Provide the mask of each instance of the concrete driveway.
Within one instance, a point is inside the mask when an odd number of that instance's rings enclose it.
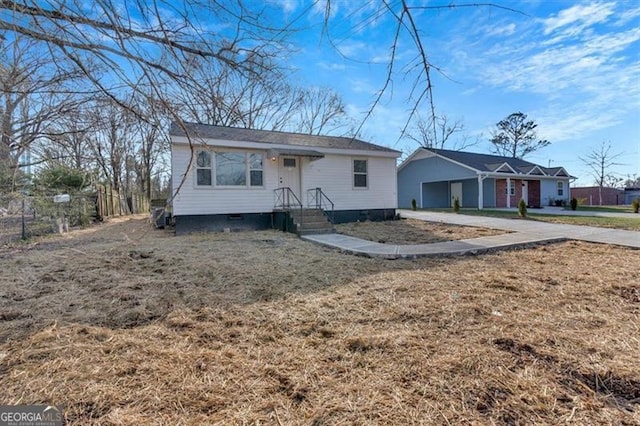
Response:
[[[570,239],[640,248],[640,232],[614,229],[575,225],[558,224],[527,220],[488,217],[440,212],[416,211],[400,209],[398,211],[403,218],[411,218],[428,221],[506,230],[516,232],[538,235],[542,237]],[[633,217],[637,215],[620,213],[626,215],[623,217]],[[640,222],[640,215],[636,216]]]

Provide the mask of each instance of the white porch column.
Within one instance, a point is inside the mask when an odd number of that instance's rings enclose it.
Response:
[[[509,208],[511,207],[510,198],[511,197],[510,192],[510,187],[511,179],[508,177],[507,176],[506,183],[506,188],[507,204],[507,208]]]
[[[478,209],[481,210],[483,209],[483,180],[482,175],[478,174]]]

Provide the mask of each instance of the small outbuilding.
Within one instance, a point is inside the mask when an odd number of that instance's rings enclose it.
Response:
[[[624,190],[617,188],[611,188],[607,187],[601,188],[597,186],[593,186],[589,187],[571,187],[571,197],[577,199],[581,205],[587,205],[591,206],[598,205],[617,205],[624,204]],[[600,201],[602,196],[602,204]]]

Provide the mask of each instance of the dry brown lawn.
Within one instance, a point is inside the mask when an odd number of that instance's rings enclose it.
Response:
[[[368,222],[359,222],[340,224],[335,227],[337,232],[343,234],[378,242],[390,244],[425,244],[473,238],[503,234],[509,232],[499,230],[434,222],[430,222],[413,219],[402,219],[397,221]]]
[[[62,406],[70,424],[310,424],[314,425],[363,424],[640,424],[640,251],[611,246],[574,242],[474,256],[392,261],[351,256],[317,246],[276,231],[180,236],[152,229],[142,219],[109,223],[63,237],[52,237],[0,250],[0,404],[52,403]]]

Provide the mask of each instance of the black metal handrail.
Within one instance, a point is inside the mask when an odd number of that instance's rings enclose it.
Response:
[[[299,219],[299,227],[302,228],[304,217],[303,208],[303,204],[291,189],[290,187],[281,187],[274,190],[275,200],[274,205],[276,209],[291,210],[298,209],[300,214]],[[288,232],[288,224],[287,227]]]
[[[309,207],[314,207],[323,211],[329,220],[333,224],[334,222],[334,208],[335,206],[332,200],[323,192],[321,188],[318,187],[307,190],[307,202]]]

